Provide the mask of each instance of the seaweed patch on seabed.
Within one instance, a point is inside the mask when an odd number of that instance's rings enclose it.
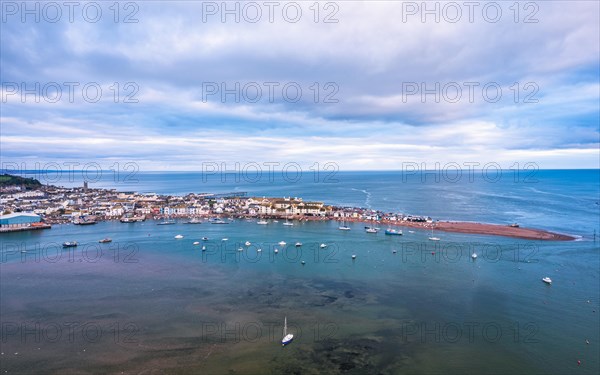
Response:
[[[285,356],[285,361],[280,358],[273,358],[270,364],[270,374],[276,374],[359,374],[389,374],[401,364],[406,355],[396,353],[403,352],[402,345],[398,346],[395,353],[390,353],[384,342],[375,338],[350,338],[346,339],[330,339],[322,341],[310,346],[305,345],[297,346],[289,356]]]
[[[314,285],[313,283],[297,282],[291,280],[286,284],[286,288],[282,288],[277,285],[270,284],[263,287],[257,287],[250,289],[244,290],[244,297],[251,297],[251,304],[259,306],[274,308],[281,308],[282,304],[289,305],[294,305],[298,307],[322,307],[331,305],[342,308],[347,307],[348,303],[356,304],[361,303],[367,303],[368,299],[366,294],[351,285],[347,283],[337,283],[330,285]]]

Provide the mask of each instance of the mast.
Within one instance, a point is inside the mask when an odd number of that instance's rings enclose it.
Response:
[[[287,336],[287,317],[285,317],[284,320],[284,326],[283,335],[284,337]]]

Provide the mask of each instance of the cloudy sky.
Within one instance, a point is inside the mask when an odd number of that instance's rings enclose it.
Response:
[[[96,162],[107,169],[115,162],[137,162],[141,170],[198,170],[203,162],[296,162],[302,165],[335,161],[344,170],[400,169],[403,162],[443,163],[496,162],[505,168],[534,161],[542,168],[599,168],[600,102],[599,2],[585,1],[490,2],[475,2],[471,8],[462,3],[430,2],[393,2],[227,2],[188,1],[163,3],[154,1],[77,3],[72,9],[60,3],[27,3],[6,1],[2,2],[1,63],[2,94],[1,123],[1,154],[3,163],[23,163],[30,168],[44,162]]]

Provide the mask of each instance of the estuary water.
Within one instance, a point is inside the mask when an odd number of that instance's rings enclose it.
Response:
[[[546,242],[477,235],[438,233],[439,242],[428,241],[429,232],[404,228],[404,236],[365,233],[362,223],[350,223],[352,231],[339,231],[337,222],[295,222],[293,227],[270,221],[268,225],[257,225],[255,221],[235,220],[226,225],[186,224],[159,226],[153,221],[129,224],[108,221],[91,226],[57,225],[49,230],[3,234],[0,270],[0,312],[2,323],[0,367],[1,373],[250,374],[337,374],[564,374],[568,373],[597,374],[600,370],[600,277],[599,244],[593,238],[594,229],[598,230],[598,171],[539,171],[536,183],[514,182],[512,175],[493,183],[484,179],[422,182],[419,176],[404,177],[394,172],[339,172],[336,182],[295,181],[223,183],[219,180],[202,182],[203,175],[186,173],[139,173],[137,183],[126,185],[99,181],[93,185],[148,192],[169,193],[246,191],[255,196],[296,196],[332,203],[427,215],[435,218],[520,224],[579,235],[581,240],[569,242]],[[295,341],[284,348],[280,344],[285,316]],[[62,249],[64,241],[79,241],[78,248]],[[541,282],[543,276],[552,277],[552,286]],[[112,237],[113,243],[98,244],[103,237]]]

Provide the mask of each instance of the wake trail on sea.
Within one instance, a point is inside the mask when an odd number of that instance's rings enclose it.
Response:
[[[370,205],[371,197],[371,193],[366,190],[360,189],[351,188],[351,190],[361,192],[365,194],[366,195],[365,202],[365,207],[371,209],[371,203]]]

